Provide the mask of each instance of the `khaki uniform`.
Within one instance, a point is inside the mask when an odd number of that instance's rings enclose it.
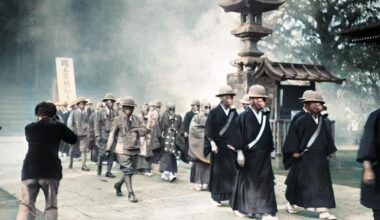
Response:
[[[99,154],[104,154],[104,153],[109,136],[110,131],[112,126],[112,123],[117,115],[118,115],[116,111],[112,109],[111,110],[103,109],[102,110],[96,113],[94,123],[95,137],[97,137],[101,140],[97,143],[99,150]],[[112,149],[110,150],[115,150],[113,149]]]
[[[115,135],[117,132],[117,137],[115,149],[115,153],[116,153],[120,164],[121,170],[125,175],[130,175],[136,172],[137,155],[140,153],[141,143],[140,137],[145,136],[147,132],[147,128],[143,124],[140,118],[134,115],[129,118],[123,113],[122,113],[114,119],[110,132],[109,138],[107,144],[106,151],[110,151],[115,140]]]
[[[76,110],[71,112],[71,123],[67,126],[78,136],[80,151],[83,152],[87,152],[89,143],[88,140],[89,125],[89,121],[90,115],[84,110],[82,111],[78,109]]]
[[[70,114],[68,122],[68,127],[78,136],[78,140],[77,144],[79,145],[80,153],[81,151],[82,165],[82,170],[84,170],[88,171],[88,167],[87,169],[86,164],[87,157],[86,155],[89,150],[89,137],[90,127],[89,123],[90,119],[90,114],[86,111],[85,110],[81,111],[80,109],[73,110]],[[70,153],[70,161],[69,168],[72,168],[73,164],[74,150],[76,145],[71,145],[69,155]]]

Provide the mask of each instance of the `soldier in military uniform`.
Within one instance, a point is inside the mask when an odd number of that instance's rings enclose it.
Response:
[[[90,157],[91,161],[96,162],[98,161],[98,148],[96,144],[95,137],[95,131],[94,126],[96,113],[101,109],[102,104],[100,103],[99,102],[96,106],[95,110],[92,105],[87,105],[87,110],[90,115],[89,122],[89,130],[88,135],[89,143]]]
[[[120,100],[120,105],[122,106],[122,110],[118,116],[113,120],[112,125],[107,143],[106,152],[106,156],[109,157],[115,140],[115,136],[117,135],[117,138],[115,150],[120,166],[120,170],[123,172],[123,176],[114,186],[117,196],[122,196],[121,186],[125,183],[128,191],[128,200],[131,202],[137,202],[137,199],[134,193],[132,186],[132,175],[136,173],[137,158],[140,152],[141,143],[140,141],[140,137],[145,136],[148,131],[139,117],[133,114],[134,108],[136,107],[135,100],[131,97],[126,97]]]
[[[104,102],[105,108],[97,112],[95,118],[95,123],[94,123],[96,143],[98,147],[99,151],[97,171],[97,175],[101,175],[102,171],[102,164],[105,159],[105,150],[112,124],[113,121],[118,114],[116,110],[114,110],[114,103],[116,102],[115,98],[111,93],[107,93],[102,101]],[[111,172],[112,167],[114,159],[114,152],[115,144],[111,149],[111,155],[107,161],[107,171],[105,175],[107,177],[114,178],[115,176]]]
[[[82,164],[82,168],[80,168],[84,171],[88,171],[90,170],[86,165],[87,157],[87,153],[89,145],[88,137],[89,127],[89,119],[90,115],[88,113],[85,109],[86,103],[88,102],[86,98],[82,97],[79,97],[76,102],[77,108],[76,110],[72,111],[69,117],[70,119],[68,123],[68,127],[78,136],[78,141],[81,154]],[[71,145],[70,150],[70,160],[69,169],[73,169],[73,165],[74,149],[75,145]]]

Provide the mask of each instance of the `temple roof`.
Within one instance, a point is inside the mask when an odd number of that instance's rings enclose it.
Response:
[[[351,42],[356,43],[364,43],[375,42],[380,43],[380,22],[376,22],[374,23],[366,24],[362,24],[357,26],[341,32],[341,35],[349,37]]]
[[[264,58],[262,64],[258,68],[254,76],[258,79],[261,75],[266,74],[270,77],[276,81],[293,80],[297,80],[315,82],[331,82],[339,84],[343,83],[344,79],[337,76],[332,73],[326,69],[323,65],[301,64],[291,63],[271,62],[268,58]]]
[[[286,0],[227,0],[227,1],[220,4],[219,4],[225,11],[226,12],[242,12],[247,11],[252,12],[256,14],[273,10],[275,10],[280,6],[285,3]]]

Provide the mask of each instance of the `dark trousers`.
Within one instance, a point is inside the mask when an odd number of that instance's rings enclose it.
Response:
[[[380,210],[377,210],[373,209],[373,214],[374,220],[380,220]]]

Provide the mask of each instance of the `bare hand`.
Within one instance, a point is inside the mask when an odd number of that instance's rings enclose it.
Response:
[[[370,185],[374,184],[375,182],[375,175],[372,169],[373,168],[366,168],[365,170],[364,168],[363,177],[363,183]]]
[[[217,153],[218,153],[218,148],[214,142],[211,143],[212,151],[212,152]]]
[[[237,162],[240,167],[244,167],[245,165],[245,157],[242,151],[243,150],[238,150],[237,153]]]
[[[297,153],[293,153],[293,157],[296,158],[300,158],[301,156],[301,154],[296,152]]]

